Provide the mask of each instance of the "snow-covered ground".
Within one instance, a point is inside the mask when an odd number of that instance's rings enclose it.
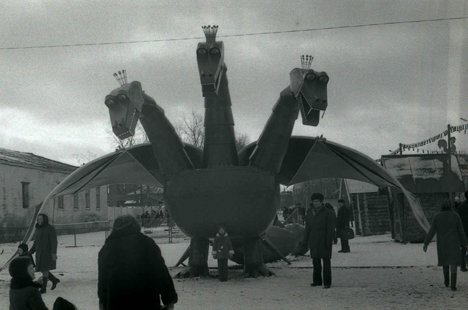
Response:
[[[350,242],[352,252],[347,254],[337,253],[339,245],[335,246],[332,261],[333,284],[330,290],[309,286],[312,277],[311,260],[307,257],[296,258],[289,267],[284,261],[268,265],[276,275],[270,278],[244,279],[241,270],[230,269],[230,281],[222,283],[213,278],[174,280],[179,297],[178,309],[423,309],[468,309],[468,273],[459,272],[458,291],[454,293],[442,285],[442,271],[436,265],[435,243],[431,244],[427,253],[423,253],[421,244],[402,244],[393,242],[388,234],[383,236],[358,237]],[[77,247],[71,247],[74,243],[74,237],[70,235],[59,237],[59,254],[58,267],[55,273],[62,281],[54,292],[49,290],[43,297],[50,309],[56,297],[61,296],[70,300],[82,310],[98,309],[96,293],[97,275],[97,254],[105,239],[104,232],[77,235]],[[174,265],[188,245],[188,239],[176,238],[172,244],[168,244],[167,232],[160,231],[152,233],[160,247],[168,266]],[[8,309],[8,287],[10,278],[6,270],[0,273],[0,309]],[[0,244],[0,263],[4,262],[16,248],[16,244]],[[171,274],[175,275],[182,268],[171,268]],[[209,260],[210,267],[216,267],[215,261]]]

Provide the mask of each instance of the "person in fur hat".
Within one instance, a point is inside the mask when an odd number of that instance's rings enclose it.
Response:
[[[28,257],[21,257],[21,256],[14,259],[9,266],[9,272],[12,277],[10,287],[9,297],[10,301],[10,310],[26,310],[30,309],[41,310],[45,310],[49,309],[46,307],[39,291],[41,284],[33,282],[34,276],[34,268],[31,259]]]
[[[234,253],[231,241],[223,226],[220,226],[217,233],[213,243],[212,254],[214,259],[217,259],[218,263],[219,280],[223,282],[228,280],[228,260]]]

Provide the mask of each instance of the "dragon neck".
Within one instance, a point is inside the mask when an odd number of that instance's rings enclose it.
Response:
[[[225,166],[238,165],[238,159],[235,141],[234,124],[231,106],[231,101],[229,91],[226,69],[224,69],[221,78],[218,94],[205,97],[205,115],[204,119],[205,133],[203,161],[204,167]]]

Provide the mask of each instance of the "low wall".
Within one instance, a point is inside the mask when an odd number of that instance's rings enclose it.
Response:
[[[75,223],[67,224],[56,224],[52,225],[56,228],[57,235],[78,234],[94,232],[99,231],[109,231],[111,226],[109,221],[96,221],[94,222]],[[21,241],[26,233],[28,227],[9,227],[7,228],[0,228],[0,243],[17,242]]]

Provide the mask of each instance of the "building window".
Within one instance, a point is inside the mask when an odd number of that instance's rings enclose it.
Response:
[[[78,210],[79,208],[79,199],[78,194],[74,194],[73,197],[73,208],[74,210]]]
[[[29,182],[21,182],[22,186],[22,202],[23,208],[29,208]]]
[[[89,210],[90,208],[90,190],[86,190],[85,193],[85,209]]]
[[[64,198],[63,196],[59,196],[58,198],[57,196],[57,205],[58,209],[63,210],[64,208]]]
[[[97,187],[96,190],[96,210],[100,210],[100,205],[101,193],[100,191],[101,187]]]

